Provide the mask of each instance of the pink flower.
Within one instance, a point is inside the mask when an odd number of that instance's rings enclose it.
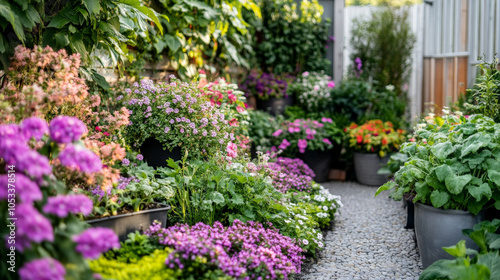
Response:
[[[333,122],[331,118],[327,118],[323,117],[321,120],[322,122],[327,123],[332,123]]]
[[[294,133],[294,127],[288,127],[289,134],[290,133]]]
[[[334,81],[330,81],[327,85],[330,89],[331,88],[335,87],[335,85]]]
[[[277,137],[280,135],[281,135],[282,131],[283,130],[279,129],[273,133],[272,136]]]
[[[290,146],[290,142],[286,139],[283,139],[282,143],[278,146],[279,149],[284,150],[289,146]]]
[[[245,109],[240,106],[236,106],[238,107],[236,108],[239,113],[241,113],[245,111]]]
[[[235,95],[230,93],[229,92],[228,96],[230,103],[232,103],[236,101],[237,99]]]
[[[327,144],[329,145],[333,145],[332,144],[329,139],[325,138],[322,140],[322,141]]]
[[[307,148],[307,140],[303,139],[299,139],[298,141],[298,145],[299,151],[300,153],[304,153],[305,151],[306,146]]]
[[[305,71],[307,72],[303,72],[302,75],[302,76],[307,77],[309,74],[309,72]]]
[[[237,153],[237,145],[231,142],[229,142],[226,148],[226,151],[229,157],[236,158],[238,154]]]
[[[319,90],[320,87],[317,85],[315,85],[314,88],[314,90]]]
[[[312,134],[307,134],[306,137],[307,140],[313,140],[314,139],[314,135]]]

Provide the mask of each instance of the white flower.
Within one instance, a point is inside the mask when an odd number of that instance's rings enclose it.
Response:
[[[287,224],[291,222],[290,220],[286,219],[284,220]]]
[[[302,225],[305,223],[301,220],[298,220],[298,222],[301,226]]]
[[[323,239],[323,235],[320,233],[318,233],[317,236],[318,239],[322,240]]]
[[[321,242],[319,242],[318,245],[321,249],[322,248],[324,247],[324,244]]]
[[[308,245],[309,243],[310,242],[306,239],[303,239],[303,243],[304,245]]]
[[[322,213],[317,213],[316,215],[320,218],[324,218],[328,217],[328,214],[324,213],[320,212]]]
[[[442,112],[446,115],[450,114],[450,111],[448,107],[443,107]]]
[[[395,87],[394,85],[387,85],[386,88],[387,90],[392,91],[396,88]]]
[[[455,115],[459,116],[463,116],[463,113],[461,111],[457,111],[456,110]]]
[[[328,211],[328,207],[327,206],[323,206],[323,210],[326,211]]]

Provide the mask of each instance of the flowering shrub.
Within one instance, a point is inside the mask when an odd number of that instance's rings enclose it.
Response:
[[[267,100],[271,98],[279,98],[288,97],[287,90],[288,85],[293,79],[293,77],[287,74],[277,75],[270,73],[264,73],[260,74],[256,71],[252,71],[246,79],[244,83],[239,87],[246,92],[247,96],[254,96],[259,99],[263,100]]]
[[[327,118],[322,118],[321,122],[314,120],[306,119],[308,120],[297,119],[292,122],[290,121],[285,121],[281,124],[281,128],[277,130],[273,134],[274,138],[272,141],[273,145],[271,151],[281,150],[283,156],[292,158],[296,157],[297,152],[303,153],[307,150],[327,150],[332,148],[333,146],[326,131],[325,126],[335,125],[331,119]],[[336,139],[339,144],[341,139],[340,137]]]
[[[288,91],[290,95],[296,95],[299,104],[308,111],[313,112],[323,111],[330,103],[332,95],[332,90],[335,86],[335,84],[331,77],[327,76],[323,72],[315,73],[303,72],[301,76],[297,80],[297,81],[290,85]]]
[[[33,117],[25,120],[19,124],[0,125],[0,163],[0,218],[5,221],[9,218],[17,219],[10,226],[1,228],[0,235],[5,239],[4,246],[0,246],[0,251],[4,256],[15,251],[15,260],[10,259],[15,265],[3,262],[0,268],[4,271],[13,266],[20,267],[18,272],[21,279],[93,279],[92,273],[84,259],[96,257],[101,253],[119,245],[117,236],[109,229],[92,228],[83,230],[88,226],[79,220],[76,215],[87,216],[92,210],[92,201],[84,195],[72,193],[70,188],[52,174],[53,170],[62,165],[76,173],[97,172],[102,166],[98,157],[85,149],[79,139],[85,131],[85,125],[79,120],[69,117],[57,117],[49,125],[41,119]],[[29,145],[42,145],[38,152]],[[75,153],[76,148],[79,152]]]
[[[129,143],[134,147],[139,148],[146,138],[153,137],[162,143],[164,148],[170,150],[176,147],[180,147],[185,151],[191,151],[189,157],[195,157],[210,154],[225,150],[229,143],[235,140],[229,121],[225,119],[225,115],[206,99],[194,83],[183,83],[171,75],[171,82],[154,84],[151,80],[142,80],[140,86],[137,82],[127,92],[135,96],[129,101],[130,117],[130,123],[126,130]]]
[[[308,191],[310,192],[311,187],[311,183],[315,175],[313,171],[300,159],[296,158],[297,159],[278,157],[274,163],[269,163],[267,166],[269,170],[271,177],[273,181],[273,185],[279,192],[285,193],[289,190]]]
[[[226,274],[235,278],[258,279],[268,278],[273,279],[288,279],[289,275],[300,272],[301,265],[304,258],[302,254],[303,250],[290,238],[282,235],[274,228],[265,228],[259,222],[249,222],[245,223],[235,220],[232,226],[225,227],[217,221],[211,226],[199,223],[191,227],[187,225],[178,225],[165,229],[160,227],[160,224],[153,224],[145,234],[157,239],[159,243],[173,248],[174,252],[167,257],[166,266],[170,268],[180,268],[183,272],[183,278],[188,278],[189,275],[203,275],[205,271],[190,271],[191,264],[202,258],[206,264],[205,269],[218,268]]]
[[[378,153],[380,157],[384,157],[387,153],[397,151],[399,150],[400,146],[405,140],[405,131],[400,129],[394,130],[392,123],[388,122],[383,122],[380,120],[371,120],[359,126],[353,123],[345,130],[348,134],[350,147],[353,147],[357,152]]]

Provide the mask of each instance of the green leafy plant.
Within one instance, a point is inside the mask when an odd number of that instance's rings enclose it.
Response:
[[[139,263],[144,256],[150,255],[154,253],[158,249],[162,249],[165,247],[154,243],[150,239],[147,235],[140,234],[137,230],[135,233],[129,233],[127,237],[128,237],[124,242],[120,242],[121,246],[119,249],[114,249],[107,252],[103,255],[104,258],[109,259],[115,259],[119,262],[130,263]]]
[[[275,131],[279,129],[279,122],[283,117],[276,118],[272,116],[268,113],[262,111],[248,110],[250,118],[248,130],[252,145],[255,147],[256,151],[264,151],[268,150],[272,146],[272,142],[271,142],[274,137],[272,135]]]
[[[371,104],[372,89],[369,83],[358,80],[345,80],[338,86],[333,89],[329,110],[334,113],[344,116],[349,120],[344,127],[350,124],[350,122],[359,122],[372,103]]]
[[[500,262],[500,235],[496,233],[500,225],[500,220],[496,219],[495,220],[482,222],[474,226],[474,229],[469,229],[462,231],[465,235],[473,240],[480,248],[480,252],[466,248],[465,240],[462,240],[454,246],[442,248],[456,259],[450,260],[438,260],[422,272],[419,279],[422,280],[445,279],[461,279],[465,280],[472,279],[476,279],[480,280],[497,279],[500,277],[500,268],[498,265]]]
[[[353,48],[350,58],[355,64],[352,68],[356,74],[367,81],[369,77],[378,82],[373,85],[382,89],[387,85],[394,85],[398,96],[404,96],[405,86],[408,82],[411,72],[411,55],[416,39],[411,29],[408,10],[404,8],[384,7],[373,12],[371,18],[365,19],[360,18],[355,20],[352,27],[352,35],[351,44]],[[361,62],[362,67],[359,66]]]
[[[305,71],[318,71],[325,70],[329,62],[325,58],[326,46],[329,41],[328,34],[329,20],[322,20],[323,8],[317,0],[309,1],[300,1],[300,7],[294,0],[261,0],[259,4],[262,14],[262,22],[257,27],[257,44],[255,48],[256,54],[260,68],[267,72],[280,73],[299,73]]]
[[[404,193],[415,197],[413,202],[418,202],[442,209],[467,210],[476,215],[483,209],[490,207],[500,208],[500,166],[498,162],[500,151],[499,136],[497,132],[500,127],[491,119],[477,114],[468,118],[460,117],[460,123],[451,120],[452,125],[445,123],[436,132],[432,126],[430,130],[423,128],[416,132],[422,141],[402,144],[401,153],[408,155],[408,160],[405,164],[395,175],[395,181],[390,181],[378,189],[377,194],[384,190],[396,188],[393,194],[394,199],[401,199]]]

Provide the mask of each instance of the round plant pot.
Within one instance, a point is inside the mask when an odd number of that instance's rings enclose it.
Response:
[[[415,230],[417,242],[424,269],[439,259],[455,259],[441,248],[446,247],[453,246],[461,240],[466,240],[466,248],[478,249],[477,245],[471,240],[462,234],[462,229],[472,229],[474,225],[485,219],[481,211],[480,214],[475,216],[468,211],[454,210],[444,210],[435,208],[431,206],[420,203],[415,203]]]
[[[162,227],[166,227],[168,212],[171,208],[169,205],[161,204],[159,208],[144,210],[137,212],[117,215],[85,221],[93,227],[104,227],[113,230],[118,237],[120,241],[126,240],[128,234],[137,231],[143,232],[148,229],[151,224],[156,220],[161,223]]]
[[[293,105],[293,98],[294,97],[291,96],[284,98],[271,98],[267,100],[262,100],[257,98],[256,102],[257,108],[258,110],[265,111],[269,113],[274,116],[283,114],[286,107],[286,106],[290,106]]]
[[[354,162],[357,181],[362,184],[367,185],[376,186],[380,186],[388,181],[388,176],[384,175],[377,174],[377,172],[382,166],[386,164],[389,159],[389,157],[380,158],[377,154],[365,153],[357,153],[357,151],[354,155]]]
[[[182,156],[181,147],[176,147],[170,151],[168,149],[164,150],[162,145],[159,141],[152,137],[146,139],[140,148],[141,153],[148,165],[156,168],[159,167],[167,167],[167,161],[170,157],[175,161],[181,160]]]
[[[332,154],[332,150],[323,151],[319,150],[314,151],[306,150],[305,153],[299,153],[298,158],[302,159],[315,173],[314,181],[319,182],[326,182],[328,179],[328,175],[330,168],[331,163],[333,159]]]

